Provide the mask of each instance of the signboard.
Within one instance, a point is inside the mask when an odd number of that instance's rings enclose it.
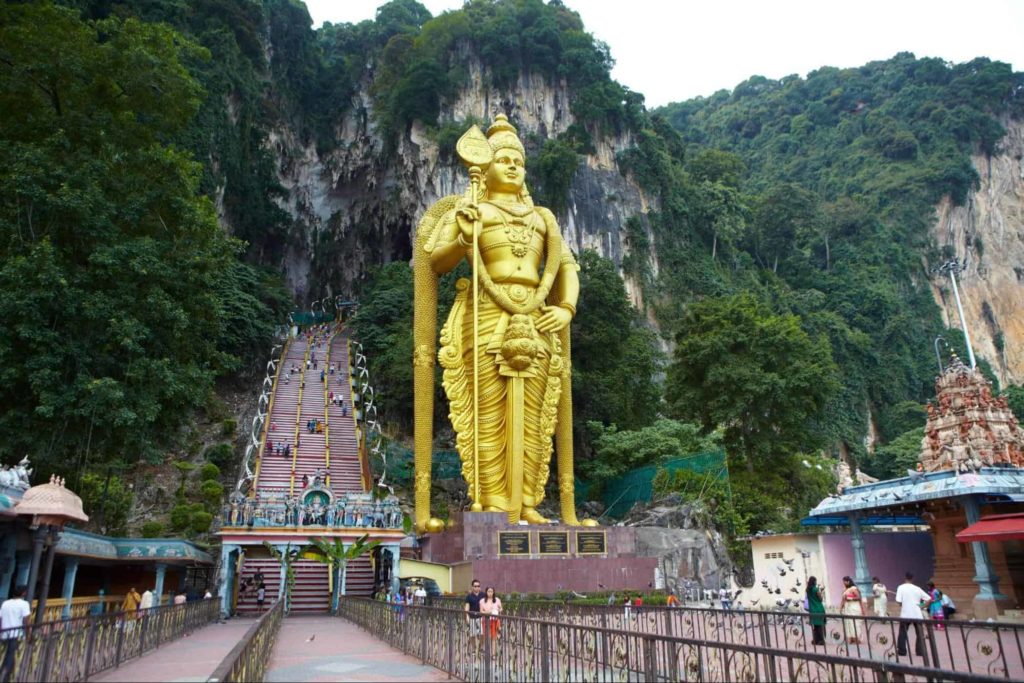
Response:
[[[606,532],[602,531],[576,531],[576,551],[578,555],[591,555],[606,554]]]
[[[530,536],[529,532],[523,531],[500,531],[498,534],[498,551],[499,555],[529,555],[531,551]]]
[[[543,555],[555,554],[566,555],[569,553],[569,549],[568,532],[538,532],[539,544],[539,553]]]

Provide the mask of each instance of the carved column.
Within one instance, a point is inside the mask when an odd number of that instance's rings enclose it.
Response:
[[[971,542],[975,563],[975,575],[973,579],[980,589],[974,600],[984,600],[989,601],[1008,600],[1008,598],[1000,592],[998,585],[999,578],[993,570],[988,547],[986,542]],[[962,498],[968,525],[972,525],[979,521],[981,515],[977,499],[973,495]]]
[[[392,555],[391,584],[392,593],[397,594],[400,585],[399,576],[400,554],[400,548],[399,544],[391,544],[389,545]]]
[[[39,591],[34,623],[38,625],[43,622],[50,584],[56,548],[59,538],[59,533],[57,528],[53,526],[48,526],[44,528],[44,537],[49,543],[47,550],[42,581],[42,585]]]
[[[2,573],[0,573],[0,600],[6,600],[10,595],[12,586],[11,585],[16,573],[16,534],[12,532],[5,535],[0,543],[0,567],[2,567]]]
[[[862,596],[871,595],[872,587],[872,577],[868,567],[864,537],[857,514],[850,513],[848,517],[851,531],[851,543],[853,551],[854,566],[855,570],[853,580],[860,590]]]
[[[155,607],[160,605],[162,601],[162,596],[164,587],[164,583],[167,565],[158,562],[155,567],[156,574],[153,605]]]
[[[65,569],[62,594],[64,605],[62,612],[62,618],[67,619],[71,617],[71,604],[74,592],[74,588],[79,562],[79,558],[68,558],[65,562]]]

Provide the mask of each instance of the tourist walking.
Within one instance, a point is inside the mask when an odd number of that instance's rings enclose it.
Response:
[[[266,589],[265,584],[261,582],[258,587],[256,596],[256,600],[258,609],[258,613],[262,613],[264,606],[266,594]]]
[[[142,597],[133,586],[126,595],[122,605],[122,610],[131,618],[135,617],[142,600]]]
[[[842,578],[844,589],[840,604],[840,613],[847,617],[859,617],[864,615],[861,592],[848,575]],[[860,644],[860,624],[857,618],[844,618],[843,623],[845,636],[849,644]]]
[[[493,587],[487,587],[484,593],[484,599],[480,602],[481,613],[489,616],[489,636],[492,641],[497,639],[500,629],[499,620],[498,618],[502,610],[502,604]]]
[[[150,609],[153,607],[154,600],[154,596],[152,592],[148,588],[142,595],[138,606],[138,610],[142,611]]]
[[[872,593],[874,597],[874,611],[876,616],[883,617],[888,615],[887,603],[888,599],[887,595],[888,593],[887,588],[878,576],[873,577]]]
[[[725,587],[719,588],[719,597],[722,610],[729,610],[731,607],[731,597],[729,591]]]
[[[0,667],[0,681],[6,682],[11,679],[14,670],[15,662],[20,640],[24,637],[24,622],[31,612],[31,608],[25,597],[27,590],[25,586],[17,586],[14,592],[14,597],[6,600],[0,606],[0,636],[4,643],[4,655],[2,667]]]
[[[928,583],[928,591],[929,597],[928,610],[930,618],[934,621],[939,622],[935,625],[936,630],[944,630],[944,625],[941,623],[945,620],[945,615],[942,602],[943,594],[936,586],[933,580]]]
[[[825,645],[825,630],[826,612],[821,588],[818,584],[816,577],[812,576],[807,579],[806,594],[806,600],[808,612],[810,613],[810,621],[812,628],[812,645]]]
[[[900,616],[901,620],[897,640],[897,655],[902,656],[907,656],[908,627],[913,626],[915,633],[915,655],[924,657],[924,646],[922,637],[920,620],[924,618],[921,608],[921,604],[927,604],[930,600],[930,595],[913,583],[913,576],[912,572],[906,572],[904,583],[900,585],[896,592],[895,601],[901,605]]]
[[[466,621],[468,625],[468,633],[473,649],[474,657],[479,653],[480,638],[482,634],[481,609],[480,604],[484,598],[479,580],[475,579],[471,582],[471,590],[466,596],[464,602],[464,610],[466,613]]]

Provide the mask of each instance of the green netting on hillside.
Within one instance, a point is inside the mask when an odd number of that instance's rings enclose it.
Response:
[[[333,312],[324,313],[320,312],[315,313],[307,311],[293,311],[291,314],[291,320],[294,325],[304,326],[318,324],[334,320],[335,316]]]
[[[653,494],[653,481],[659,469],[664,469],[670,474],[682,470],[705,474],[714,479],[728,481],[728,473],[726,457],[724,451],[713,451],[674,459],[630,471],[626,474],[607,483],[602,494],[603,501],[607,507],[606,514],[616,518],[625,516],[636,502],[650,502]],[[577,485],[577,501],[586,500],[580,494],[580,489]]]
[[[406,487],[411,487],[414,476],[414,456],[412,450],[395,444],[390,444],[386,447],[387,461],[387,483],[393,486]],[[456,451],[437,451],[433,453],[432,464],[432,477],[435,480],[461,477],[461,462]],[[384,464],[380,456],[371,456],[371,467],[375,476],[379,476],[384,469]]]

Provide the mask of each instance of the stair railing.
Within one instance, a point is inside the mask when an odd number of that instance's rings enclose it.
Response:
[[[356,436],[360,445],[361,465],[363,470],[364,490],[369,491],[372,485],[367,454],[367,450],[381,459],[382,465],[381,475],[377,485],[393,493],[392,487],[386,483],[387,465],[387,453],[375,403],[375,392],[370,382],[367,358],[359,341],[349,339],[350,383],[353,402],[353,415],[356,422]],[[359,400],[359,410],[354,404]]]
[[[265,444],[269,413],[272,408],[273,397],[282,362],[290,340],[273,345],[265,370],[265,374],[257,404],[257,409],[249,429],[247,444],[235,490],[240,493],[246,493],[248,481],[255,487]]]
[[[309,359],[311,344],[307,342],[307,346],[303,358],[300,369],[300,383],[296,411],[296,417],[294,438],[295,442],[293,452],[293,457],[290,474],[289,492],[289,496],[293,496],[295,487],[295,478],[299,448],[300,432],[300,425],[302,409],[302,402],[304,390],[306,369]]]

